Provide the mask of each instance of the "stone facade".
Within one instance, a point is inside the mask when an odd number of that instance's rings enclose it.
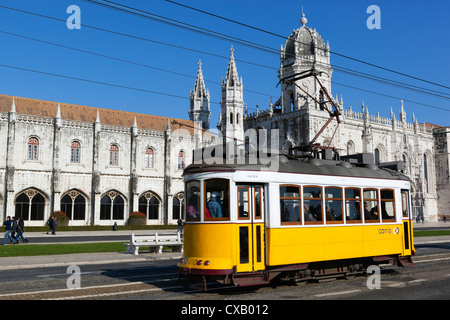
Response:
[[[0,95],[0,196],[0,216],[2,220],[7,216],[22,216],[28,226],[43,226],[52,211],[63,211],[70,216],[70,225],[126,225],[130,213],[136,211],[145,212],[148,224],[173,224],[182,215],[184,186],[182,176],[183,168],[192,161],[192,149],[202,146],[201,130],[195,130],[193,121],[66,104]]]
[[[444,214],[449,219],[450,211],[450,147],[450,128],[438,128],[434,130],[436,156],[435,154],[436,162],[436,179],[438,199],[438,213],[441,218]]]

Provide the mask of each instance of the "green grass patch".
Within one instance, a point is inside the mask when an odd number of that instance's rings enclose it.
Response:
[[[116,231],[133,230],[173,230],[171,229],[177,230],[178,226],[176,225],[126,225],[124,226],[118,226]],[[114,227],[110,226],[57,226],[57,232],[66,231],[112,231]],[[25,226],[26,232],[45,232],[49,231],[49,226],[39,226],[41,227],[33,226]],[[5,232],[5,227],[0,225],[0,232]]]
[[[450,230],[437,230],[425,231],[427,230],[422,231],[414,230],[413,233],[414,233],[414,237],[418,237],[437,236],[445,236],[450,235]]]
[[[28,244],[10,245],[6,245],[0,246],[0,257],[34,256],[45,255],[75,254],[78,253],[90,253],[113,252],[126,252],[126,247],[123,242],[108,242],[106,243],[94,243],[72,244],[40,244],[32,245]]]

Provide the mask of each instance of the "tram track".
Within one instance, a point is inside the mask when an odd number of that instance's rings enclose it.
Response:
[[[156,274],[126,275],[113,277],[120,283],[110,283],[88,286],[77,289],[69,289],[64,286],[65,279],[61,277],[59,281],[61,288],[28,291],[24,290],[20,292],[6,293],[0,294],[0,300],[117,300],[121,299],[178,300],[191,299],[194,297],[200,300],[223,299],[224,295],[232,299],[236,297],[238,298],[249,293],[245,288],[241,288],[236,291],[234,286],[222,286],[214,282],[207,283],[207,290],[205,291],[203,285],[197,284],[179,279],[177,273],[172,272],[166,273],[161,272]],[[414,259],[415,268],[421,269],[438,264],[449,263],[450,257],[450,253],[444,253],[440,254],[432,254],[417,256]],[[284,284],[273,286],[259,286],[255,292],[262,292],[276,296],[278,291],[284,291],[289,288],[289,284],[285,285]],[[104,283],[112,278],[96,273],[92,273],[90,283]],[[58,278],[58,274],[53,274],[52,277]],[[394,268],[399,272],[404,269]],[[316,297],[321,297],[320,293]]]

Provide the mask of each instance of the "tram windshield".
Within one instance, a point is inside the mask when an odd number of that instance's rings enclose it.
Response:
[[[187,209],[186,220],[189,221],[200,221],[200,201],[201,197],[200,190],[200,181],[190,181],[186,183],[186,196],[187,202],[186,211]]]
[[[230,216],[229,213],[229,181],[225,179],[211,179],[205,180],[204,191],[204,200],[205,206],[204,208],[205,220],[214,219],[224,219],[228,220]]]

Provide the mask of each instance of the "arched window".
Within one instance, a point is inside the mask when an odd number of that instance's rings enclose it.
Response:
[[[113,144],[110,148],[110,160],[109,164],[112,166],[118,166],[119,164],[119,148],[117,145]]]
[[[156,221],[159,217],[159,207],[160,203],[158,199],[156,197],[152,197],[149,202],[149,208],[148,219],[156,219]]]
[[[378,164],[376,165],[380,164],[380,150],[377,148],[376,147],[374,154],[375,160],[375,164]]]
[[[79,192],[75,190],[72,190],[62,197],[61,202],[61,207],[60,205],[61,210],[67,215],[70,220],[84,220],[86,216],[86,198]]]
[[[39,158],[39,141],[37,138],[33,137],[28,139],[28,160],[38,160]]]
[[[82,195],[78,195],[75,199],[73,205],[73,220],[83,220],[85,219],[86,205],[86,200]]]
[[[175,197],[173,198],[172,215],[172,219],[179,219],[180,217],[180,212],[181,204],[179,199]]]
[[[35,220],[44,220],[44,217],[46,201],[45,197],[40,193],[34,189],[28,189],[19,194],[15,202],[15,217],[22,217],[24,221]]]
[[[347,155],[351,155],[355,154],[355,146],[353,142],[354,141],[348,141],[347,146]]]
[[[81,147],[80,143],[77,141],[73,141],[71,145],[71,163],[80,163]]]
[[[145,168],[153,168],[154,166],[154,150],[151,148],[147,148],[145,154]]]
[[[172,219],[176,220],[180,218],[184,219],[183,215],[184,203],[184,197],[183,193],[179,193],[173,197],[172,212]]]
[[[423,156],[423,164],[424,176],[425,190],[428,194],[429,190],[429,182],[428,167],[428,163],[427,156],[425,153]]]
[[[111,198],[107,195],[106,195],[101,198],[100,211],[100,219],[103,220],[110,220],[111,218],[111,213],[112,203]]]
[[[231,111],[230,115],[229,120],[230,118],[230,124],[233,124],[234,120],[233,118],[233,114]]]
[[[159,211],[160,203],[159,198],[152,192],[150,190],[139,197],[139,212],[144,213],[147,217],[147,219],[154,220],[158,220],[159,218]]]
[[[113,219],[117,219],[121,220],[124,219],[124,206],[125,206],[123,198],[121,196],[117,196],[114,198],[113,205]]]
[[[29,213],[30,201],[29,197],[24,193],[23,193],[16,198],[15,209],[15,217],[17,218],[22,217],[23,221],[28,221],[29,217]]]
[[[33,220],[43,220],[44,218],[45,202],[45,198],[40,194],[38,193],[32,198],[31,203],[31,215],[30,219]]]
[[[114,191],[110,191],[104,195],[101,199],[100,208],[100,219],[103,220],[112,220],[110,219],[122,220],[124,219],[125,201],[123,197]]]
[[[179,151],[178,158],[178,170],[184,170],[185,166],[185,156],[184,151]]]
[[[69,219],[72,219],[72,208],[73,202],[71,197],[67,194],[65,196],[61,198],[60,206],[60,210],[66,214]]]

